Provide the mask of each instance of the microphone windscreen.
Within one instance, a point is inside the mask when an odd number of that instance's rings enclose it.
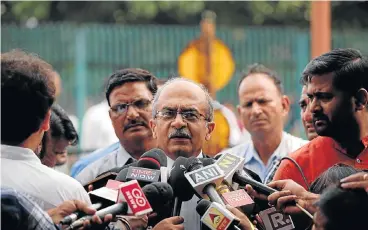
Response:
[[[189,172],[193,171],[202,167],[203,167],[203,164],[198,158],[194,157],[189,157],[185,165],[186,171]]]
[[[211,204],[211,202],[205,199],[201,199],[198,203],[196,207],[196,210],[198,214],[202,217],[210,206]]]
[[[122,182],[126,182],[127,181],[126,179],[128,171],[128,168],[124,168],[124,169],[120,171],[118,175],[116,176],[115,180]]]
[[[171,170],[170,176],[168,180],[168,182],[171,186],[173,190],[174,194],[174,196],[179,198],[179,199],[183,201],[187,201],[191,199],[193,196],[195,191],[194,190],[185,176],[184,177],[185,166],[188,160],[187,158],[182,157],[178,157],[175,161]]]
[[[223,155],[221,154],[219,154],[215,156],[214,159],[217,160]]]
[[[198,159],[202,162],[203,166],[203,167],[214,164],[216,161],[215,159],[211,158],[200,158]]]
[[[138,161],[137,167],[147,168],[152,169],[160,169],[160,167],[167,167],[167,158],[165,154],[162,150],[158,148],[153,148],[155,149],[152,149],[143,154]]]
[[[154,182],[152,183],[147,185],[142,188],[142,189],[146,196],[154,211],[162,210],[163,206],[168,203],[170,203],[174,196],[172,187],[169,184],[161,182]]]

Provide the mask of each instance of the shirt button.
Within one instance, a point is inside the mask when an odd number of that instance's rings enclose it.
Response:
[[[363,160],[357,159],[356,158],[357,163],[361,163],[362,161]]]

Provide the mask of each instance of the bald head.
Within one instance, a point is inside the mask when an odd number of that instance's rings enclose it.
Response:
[[[211,99],[207,90],[203,85],[199,84],[187,79],[181,78],[175,78],[166,82],[157,92],[154,98],[153,103],[153,110],[152,108],[153,118],[157,112],[157,108],[160,103],[162,98],[167,102],[167,100],[172,100],[174,104],[176,100],[181,100],[185,105],[186,100],[189,104],[190,103],[195,101],[201,103],[199,104],[204,104],[206,111],[206,119],[212,122],[213,118],[213,107]]]

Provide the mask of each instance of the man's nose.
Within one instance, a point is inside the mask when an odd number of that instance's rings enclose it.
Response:
[[[260,105],[257,103],[253,103],[251,112],[252,112],[253,115],[257,116],[261,114],[262,113],[262,109]]]
[[[127,113],[127,118],[130,119],[134,119],[140,116],[139,115],[139,114],[135,107],[130,105],[128,108]]]
[[[181,114],[178,113],[174,119],[171,124],[171,126],[177,129],[179,129],[186,126],[187,124],[182,117]]]

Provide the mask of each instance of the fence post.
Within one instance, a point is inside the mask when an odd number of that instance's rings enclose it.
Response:
[[[76,109],[78,120],[78,127],[80,138],[79,140],[82,140],[82,128],[83,118],[85,110],[85,106],[87,94],[87,85],[86,78],[87,70],[86,41],[86,29],[82,27],[77,30],[75,44],[75,83]],[[78,149],[81,150],[81,146],[79,142]]]
[[[298,104],[298,103],[302,89],[302,86],[299,80],[305,67],[308,63],[310,58],[310,52],[309,45],[308,32],[303,30],[299,30],[301,31],[297,31],[297,35],[295,40],[294,53],[294,57],[296,61],[295,75],[296,81],[294,81],[295,83],[295,87],[296,91],[294,93],[295,97],[295,100],[292,111],[294,119],[292,120],[294,120],[290,125],[294,126],[296,121],[299,126],[301,131],[305,130],[303,129],[300,114],[300,108]],[[300,135],[305,138],[305,132],[303,132]]]

